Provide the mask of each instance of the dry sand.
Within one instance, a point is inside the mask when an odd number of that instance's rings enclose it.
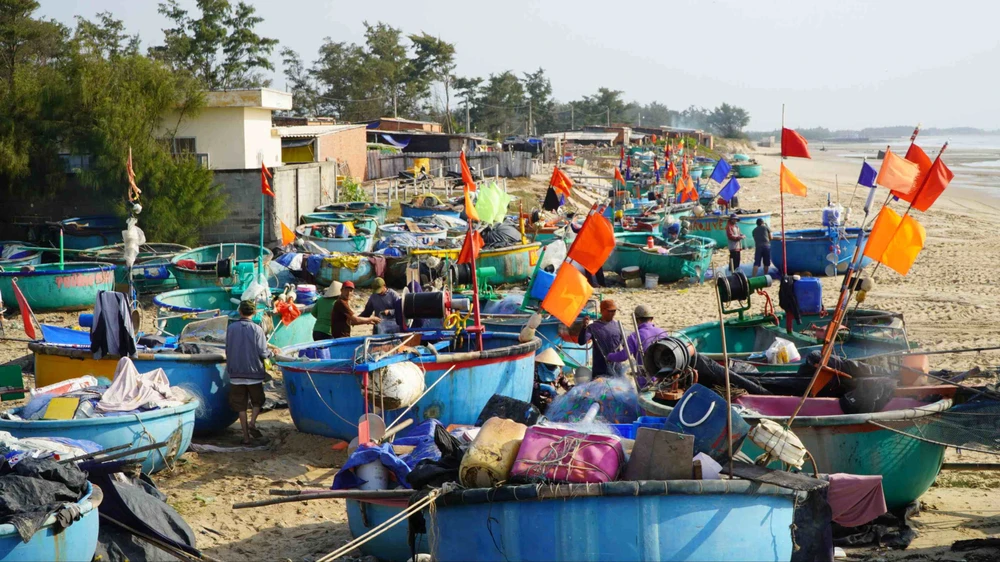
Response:
[[[334,441],[297,432],[286,409],[263,414],[260,425],[270,442],[269,450],[239,453],[188,453],[174,470],[158,474],[154,479],[198,535],[198,547],[217,559],[312,560],[346,543],[350,538],[342,500],[287,503],[253,510],[230,510],[231,503],[264,498],[271,487],[327,487],[347,456],[330,448]],[[996,344],[1000,333],[1000,284],[995,280],[996,263],[1000,262],[1000,237],[998,233],[1000,200],[982,192],[953,186],[930,211],[918,217],[928,230],[928,243],[907,278],[881,267],[876,286],[864,306],[904,312],[911,339],[932,350]],[[908,550],[882,552],[870,549],[851,553],[851,558],[876,560],[999,559],[1000,550],[950,554],[947,549],[954,540],[987,536],[1000,532],[995,473],[944,473],[923,499],[924,511],[915,521],[920,535]],[[791,160],[788,165],[809,187],[809,197],[786,196],[787,228],[803,228],[816,226],[828,192],[836,199],[835,176],[840,178],[840,201],[847,206],[861,160],[845,158],[836,150],[821,152],[813,148],[814,160]],[[605,295],[615,299],[625,311],[642,302],[655,307],[657,323],[669,330],[717,319],[711,286],[681,282],[651,290],[607,289]],[[778,160],[775,148],[753,154],[765,166],[762,177],[744,181],[739,197],[744,208],[775,211],[773,230],[779,230]],[[931,367],[960,369],[1000,364],[1000,353],[931,356]],[[0,342],[0,362],[19,361],[30,370],[30,357],[23,343]],[[509,190],[541,195],[548,177],[513,182]],[[226,434],[196,441],[231,446],[239,445],[238,429],[230,428]],[[76,314],[41,314],[39,321],[60,325],[73,325]],[[839,280],[824,278],[823,285],[828,303],[839,288]],[[6,321],[9,336],[21,335],[18,317]],[[860,218],[861,188],[852,206],[855,223]],[[725,264],[726,255],[720,250],[713,261],[719,267]],[[949,452],[949,461],[969,460]],[[360,294],[355,305],[359,309],[366,295]]]

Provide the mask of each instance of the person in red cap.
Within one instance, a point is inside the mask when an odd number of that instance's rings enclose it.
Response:
[[[356,288],[352,281],[348,281],[343,283],[340,294],[340,296],[334,304],[331,315],[331,334],[332,338],[351,337],[351,327],[358,325],[373,325],[377,324],[381,321],[379,317],[365,318],[359,317],[350,306],[350,298]]]
[[[592,373],[594,378],[620,376],[624,375],[627,371],[623,363],[610,361],[607,357],[622,346],[622,330],[618,322],[614,320],[617,309],[616,303],[612,300],[606,299],[600,302],[601,318],[592,324],[587,316],[583,318],[583,327],[577,340],[580,345],[586,345],[589,341],[594,341],[592,360]]]

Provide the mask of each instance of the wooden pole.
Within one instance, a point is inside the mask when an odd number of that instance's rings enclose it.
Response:
[[[785,226],[784,192],[780,184],[780,170],[779,173],[779,186],[780,206],[781,218],[782,240],[783,268],[782,277],[788,277],[787,243],[786,243],[788,235]],[[792,329],[792,316],[786,312],[786,333],[791,335]],[[782,107],[781,124],[782,130],[782,137],[785,123],[785,105],[783,102]],[[781,151],[781,155],[780,161],[784,161],[784,147],[782,146]]]
[[[722,301],[717,287],[715,291],[717,299],[721,340],[723,355],[723,366],[725,370],[725,384],[727,409],[726,413],[727,417],[727,441],[729,461],[729,478],[733,480],[733,467],[732,430],[732,404],[731,387],[729,373],[728,353],[725,330]],[[718,275],[716,275],[716,286],[718,283]]]

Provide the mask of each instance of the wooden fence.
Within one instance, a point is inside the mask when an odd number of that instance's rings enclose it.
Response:
[[[367,152],[367,171],[366,180],[394,178],[401,172],[413,167],[415,157],[431,159],[429,175],[440,177],[447,171],[460,172],[460,152],[442,152],[386,154],[373,150]],[[533,173],[534,165],[531,154],[527,152],[474,152],[466,154],[470,168],[486,177],[528,177]]]

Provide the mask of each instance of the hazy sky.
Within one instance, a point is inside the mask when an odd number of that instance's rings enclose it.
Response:
[[[458,75],[482,76],[510,69],[519,72],[544,68],[551,79],[556,99],[574,100],[603,86],[624,91],[628,100],[662,102],[674,110],[693,105],[713,107],[725,101],[750,110],[752,130],[779,127],[784,102],[788,127],[856,128],[887,125],[966,126],[1000,129],[1000,111],[996,108],[1000,36],[996,29],[1000,4],[988,1],[864,0],[671,0],[659,2],[538,1],[480,2],[372,0],[251,0],[265,21],[257,31],[299,52],[305,61],[312,61],[324,38],[363,43],[363,21],[384,21],[409,33],[424,31],[456,44]],[[167,21],[157,13],[156,0],[41,0],[41,13],[72,25],[74,15],[88,17],[109,10],[147,45],[160,43]],[[273,57],[277,72],[274,86],[284,88],[278,50]],[[194,7],[194,0],[181,0],[183,5]]]

